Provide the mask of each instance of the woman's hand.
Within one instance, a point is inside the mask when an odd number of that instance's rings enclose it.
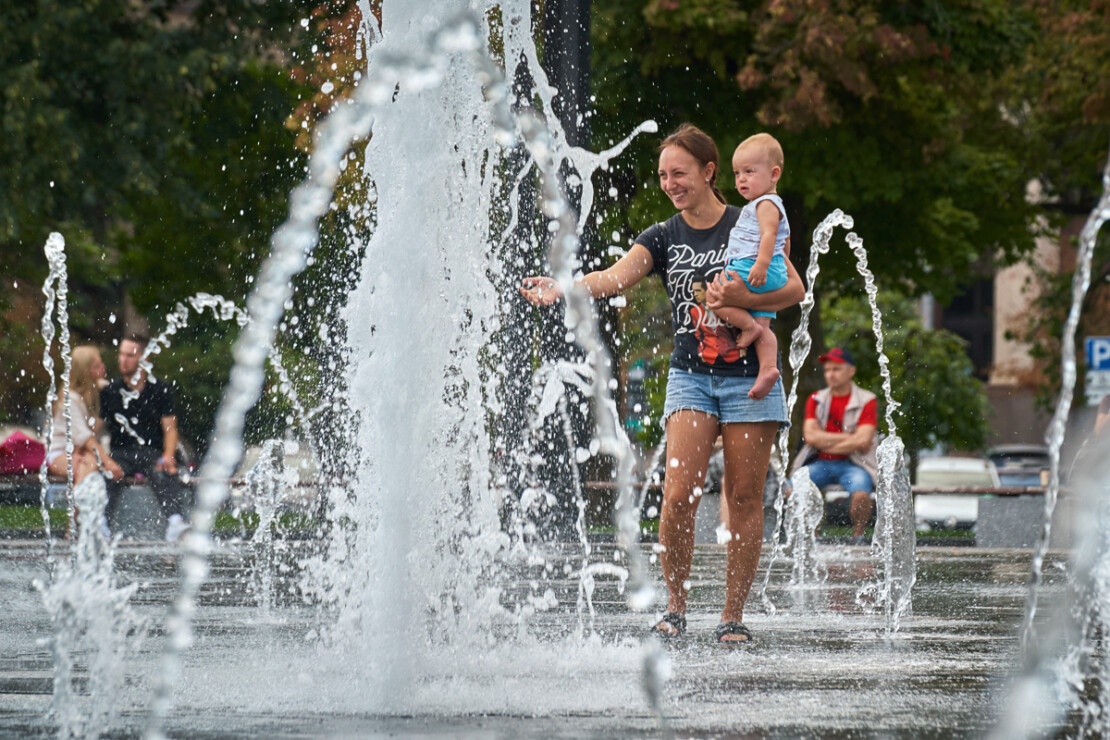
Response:
[[[707,287],[706,303],[707,307],[713,310],[728,306],[737,307],[747,307],[755,294],[751,291],[738,273],[731,270],[722,270]]]
[[[118,481],[124,479],[124,472],[119,464],[110,458],[108,458],[102,462],[104,470],[109,476],[112,481]]]
[[[519,289],[521,294],[534,306],[550,306],[562,297],[562,292],[557,282],[549,277],[528,277],[523,279],[522,285]]]
[[[790,261],[786,261],[788,279],[785,287],[766,293],[753,293],[735,271],[723,271],[708,285],[706,306],[712,309],[728,306],[738,307],[750,310],[775,311],[782,311],[802,301],[805,296],[805,287],[795,268]]]

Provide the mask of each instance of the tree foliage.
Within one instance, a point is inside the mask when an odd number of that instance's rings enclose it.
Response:
[[[1110,20],[1110,0],[1067,0],[1063,2],[1029,0],[1028,6],[1037,19],[1038,32],[1035,44],[1019,63],[1014,65],[1010,79],[1011,98],[1008,107],[1014,117],[1027,132],[1027,140],[1034,154],[1032,173],[1040,180],[1048,201],[1068,213],[1088,213],[1101,192],[1100,176],[1106,163],[1110,134]]]
[[[952,0],[922,4],[875,0],[593,0],[594,150],[608,147],[649,117],[665,132],[686,119],[702,125],[721,144],[727,195],[731,147],[756,130],[775,132],[787,151],[782,186],[795,236],[794,260],[804,264],[809,231],[834,207],[854,215],[881,284],[913,294],[929,290],[943,302],[992,261],[1014,260],[1029,251],[1045,206],[1025,200],[1026,181],[1040,177],[1052,206],[1067,214],[1082,213],[1096,195],[1110,127],[1110,0]],[[105,343],[118,331],[125,298],[158,329],[175,303],[202,289],[242,303],[276,225],[284,218],[287,193],[302,176],[312,125],[352,86],[360,65],[355,3],[348,0],[273,2],[46,0],[0,5],[0,133],[0,357],[15,379],[0,390],[0,418],[24,417],[45,386],[34,340],[46,267],[41,248],[51,230],[65,234],[69,260],[72,324],[78,339]],[[654,184],[655,142],[641,136],[611,170],[597,175],[599,191],[617,190],[596,231],[624,243],[671,210]],[[366,231],[369,217],[340,209],[324,220],[319,263],[298,279],[297,310],[325,323],[336,314],[335,300],[308,300],[343,288],[360,256],[350,235]],[[199,330],[182,334],[161,361],[198,393],[182,392],[201,434],[215,403],[196,399],[223,386],[231,336]],[[658,289],[632,297],[623,317],[622,350],[630,357],[666,357],[667,315],[646,327],[640,316],[658,308]],[[336,344],[289,325],[281,339],[309,386],[320,383]],[[826,260],[819,292],[852,286],[851,260]],[[280,402],[256,426],[261,435],[288,412]],[[338,198],[359,198],[355,183]]]
[[[731,150],[745,136],[766,129],[783,142],[787,162],[779,189],[786,201],[797,241],[795,259],[804,254],[809,229],[836,207],[856,217],[856,230],[867,243],[881,245],[883,258],[876,268],[888,282],[914,294],[929,290],[944,302],[987,260],[1011,260],[1031,249],[1034,208],[1024,200],[1029,171],[1023,132],[1009,119],[1003,106],[1008,91],[1003,82],[1011,65],[1020,63],[1036,32],[1033,15],[1002,0],[975,0],[917,5],[880,0],[858,3],[793,0],[730,3],[614,0],[595,4],[595,88],[599,104],[595,122],[599,146],[646,117],[658,120],[665,132],[684,119],[696,122],[717,138],[727,174]],[[641,185],[635,198],[653,186],[654,156],[641,148],[627,179]],[[821,275],[830,284],[845,282],[851,265],[832,264]]]
[[[915,470],[919,451],[941,444],[954,450],[973,451],[984,448],[990,430],[988,401],[965,350],[966,341],[947,330],[926,330],[915,312],[912,300],[886,290],[879,297],[884,339],[884,352],[890,360],[891,383],[894,400],[900,404],[893,415],[897,433],[905,444]],[[850,350],[857,364],[855,383],[876,393],[880,399],[880,431],[887,434],[881,372],[870,306],[867,300],[856,295],[844,295],[826,300],[824,307],[828,347],[839,346]]]
[[[783,142],[786,162],[780,186],[792,225],[795,265],[805,268],[811,228],[836,207],[850,214],[872,257],[871,265],[882,287],[912,296],[930,291],[943,305],[973,279],[1030,254],[1035,237],[1064,223],[1051,209],[1075,213],[1093,205],[1108,138],[1106,69],[1110,67],[1110,1],[962,0],[917,4],[878,0],[855,2],[820,0],[598,0],[594,5],[595,148],[608,145],[645,118],[658,120],[662,134],[689,119],[715,136],[721,149],[726,197],[740,202],[729,186],[731,148],[752,133],[768,130]],[[656,156],[650,142],[642,141],[611,176],[621,193],[626,239],[672,212],[653,180]],[[851,259],[825,259],[816,289],[818,295],[859,295]],[[975,446],[975,434],[950,425],[938,427],[955,446]],[[837,336],[837,327],[818,308],[812,328],[819,344],[822,332]],[[1027,200],[1027,183],[1041,178],[1050,203]],[[642,319],[626,311],[624,324],[635,327]],[[802,379],[803,392],[820,380],[812,375]],[[1045,300],[1061,300],[1058,290]]]
[[[1099,178],[1106,166],[1110,141],[1110,6],[1109,0],[1055,3],[1030,0],[1043,31],[1034,50],[1013,73],[1014,99],[1011,107],[1030,133],[1031,146],[1036,147],[1036,173],[1044,191],[1045,221],[1062,230],[1065,249],[1075,244],[1075,234],[1098,200],[1103,186]],[[1016,337],[1030,343],[1030,352],[1044,370],[1036,400],[1045,408],[1055,401],[1061,378],[1060,340],[1072,299],[1072,272],[1060,273],[1034,263],[1034,280],[1030,287],[1036,295],[1027,328]],[[1081,310],[1078,337],[1110,334],[1110,236],[1104,226],[1093,253],[1091,286]],[[1076,361],[1082,364],[1083,344],[1079,341]]]
[[[42,247],[49,232],[59,231],[66,238],[73,339],[106,345],[121,330],[126,304],[150,320],[152,333],[158,333],[175,304],[198,292],[217,293],[242,306],[275,227],[285,218],[288,192],[304,175],[305,154],[295,147],[298,127],[285,125],[309,93],[297,66],[327,52],[327,26],[353,3],[215,1],[134,3],[127,0],[46,1],[37,3],[9,3],[0,8],[0,66],[6,73],[0,96],[3,112],[0,148],[0,272],[6,283],[0,298],[0,351],[5,367],[22,369],[15,382],[0,391],[0,416],[27,422],[47,386],[33,333],[21,329],[29,318],[37,326],[43,301],[38,291],[47,271]],[[155,369],[175,383],[193,418],[181,424],[202,445],[230,365],[230,332],[184,331],[159,358]],[[212,398],[200,403],[194,389]]]

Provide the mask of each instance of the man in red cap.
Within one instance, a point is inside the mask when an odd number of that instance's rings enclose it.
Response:
[[[849,514],[853,529],[854,544],[864,544],[864,532],[873,511],[871,495],[878,470],[874,440],[877,424],[877,400],[875,395],[856,386],[852,380],[856,371],[854,359],[848,351],[835,346],[817,359],[823,364],[827,387],[811,395],[807,402],[803,433],[805,445],[796,458],[791,474],[807,465],[811,481],[820,489],[836,483],[850,493]]]

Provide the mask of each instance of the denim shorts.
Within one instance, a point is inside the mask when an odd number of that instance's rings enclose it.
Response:
[[[806,466],[811,480],[818,489],[822,489],[834,483],[838,484],[848,492],[863,491],[870,494],[873,489],[873,482],[870,475],[866,470],[847,459],[832,460],[817,458]]]
[[[740,377],[700,374],[671,367],[669,371],[663,417],[664,423],[675,410],[698,410],[714,416],[722,423],[746,423],[772,421],[779,422],[781,428],[789,425],[781,377],[762,400],[752,400],[747,395],[755,381],[755,377]]]

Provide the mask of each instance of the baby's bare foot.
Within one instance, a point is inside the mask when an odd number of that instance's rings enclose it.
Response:
[[[751,389],[748,394],[748,397],[754,400],[761,400],[769,393],[780,376],[780,372],[776,367],[772,367],[765,370],[761,369]]]
[[[763,332],[763,328],[759,324],[752,322],[750,327],[742,329],[737,339],[737,343],[740,348],[746,348],[759,339]]]

